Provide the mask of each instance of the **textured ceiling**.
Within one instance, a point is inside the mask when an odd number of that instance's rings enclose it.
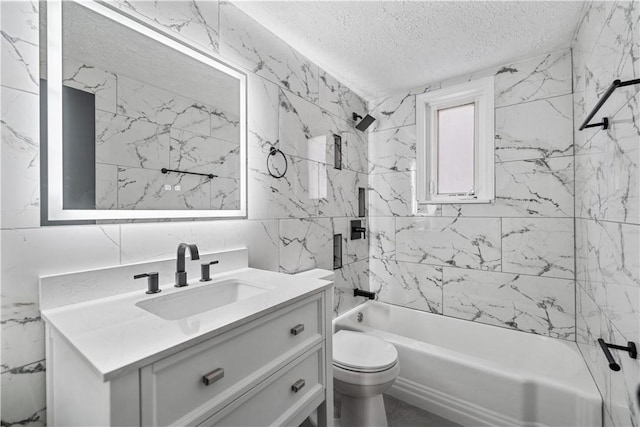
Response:
[[[235,5],[369,101],[402,90],[496,66],[570,45],[584,3],[579,1],[267,1],[234,1]]]

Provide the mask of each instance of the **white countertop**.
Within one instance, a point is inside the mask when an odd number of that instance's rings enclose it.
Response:
[[[192,282],[188,288],[176,288],[171,284],[161,285],[161,294],[147,295],[142,290],[80,303],[44,310],[42,316],[49,326],[59,333],[92,365],[105,382],[127,371],[140,368],[189,347],[225,332],[235,327],[277,310],[287,304],[304,298],[331,286],[331,281],[248,268],[243,268],[212,276],[213,282],[200,283]],[[138,302],[202,286],[207,286],[229,278],[237,279],[273,287],[273,290],[200,314],[177,320],[165,320],[134,305]]]

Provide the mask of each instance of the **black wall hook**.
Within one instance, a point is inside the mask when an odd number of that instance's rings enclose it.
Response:
[[[627,346],[621,346],[613,344],[607,343],[600,337],[597,341],[605,354],[605,356],[608,360],[610,369],[614,371],[620,371],[621,368],[619,364],[615,362],[614,358],[609,350],[611,348],[618,350],[627,351],[632,359],[637,359],[637,349],[635,343],[631,342],[627,342]]]

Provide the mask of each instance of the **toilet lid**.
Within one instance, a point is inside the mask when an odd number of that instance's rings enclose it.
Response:
[[[397,362],[398,355],[395,347],[383,339],[363,333],[344,330],[339,330],[333,337],[333,364],[344,369],[361,372],[379,372],[393,367]]]

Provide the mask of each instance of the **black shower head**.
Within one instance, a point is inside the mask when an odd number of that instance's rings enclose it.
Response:
[[[368,114],[363,118],[363,117],[354,112],[352,116],[354,121],[356,121],[356,123],[359,119],[363,119],[354,127],[359,130],[364,132],[375,120],[376,119]]]

